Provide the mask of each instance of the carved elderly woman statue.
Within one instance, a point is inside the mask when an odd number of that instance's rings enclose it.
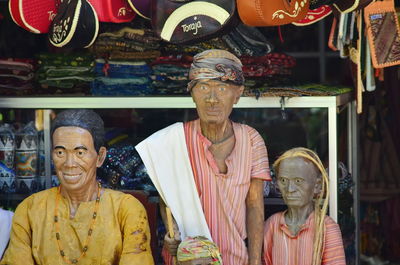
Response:
[[[287,151],[275,161],[274,166],[277,178],[277,182],[283,198],[288,208],[287,211],[277,213],[271,216],[265,223],[264,252],[265,265],[280,265],[284,264],[295,265],[312,265],[329,264],[342,265],[346,264],[340,228],[326,213],[329,199],[323,197],[329,194],[328,189],[328,179],[327,174],[317,154],[307,148],[295,148]]]
[[[264,215],[263,192],[264,180],[270,180],[267,150],[263,139],[255,129],[249,126],[231,121],[229,117],[233,107],[239,100],[244,88],[244,80],[241,61],[232,54],[224,50],[208,50],[194,56],[189,75],[188,91],[190,92],[197,109],[199,119],[183,123],[177,123],[161,130],[146,139],[136,147],[148,171],[166,206],[170,208],[175,220],[172,224],[175,237],[165,236],[165,245],[168,250],[163,252],[166,264],[172,264],[171,256],[176,256],[177,247],[181,239],[188,237],[203,236],[214,242],[220,249],[224,265],[234,265],[261,264],[262,240]],[[248,245],[244,242],[247,237]]]
[[[52,157],[60,186],[49,189],[32,195],[23,201],[17,208],[13,219],[10,243],[3,259],[0,264],[5,265],[30,265],[81,264],[92,265],[129,264],[133,265],[154,264],[150,247],[150,235],[146,211],[141,203],[132,196],[124,193],[103,188],[96,179],[96,169],[102,165],[106,155],[106,149],[103,144],[104,128],[102,119],[94,112],[90,110],[69,110],[59,113],[52,124],[51,132],[52,140]]]

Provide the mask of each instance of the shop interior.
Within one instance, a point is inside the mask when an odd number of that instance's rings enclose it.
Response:
[[[400,138],[400,65],[372,70],[373,89],[367,85],[366,73],[358,80],[357,63],[352,62],[349,47],[357,47],[357,27],[353,25],[354,37],[343,50],[332,50],[329,46],[334,14],[308,26],[286,25],[267,27],[251,27],[258,33],[256,46],[229,45],[237,31],[246,27],[241,23],[214,38],[182,45],[166,42],[157,37],[149,21],[137,15],[132,21],[122,23],[100,22],[98,39],[88,48],[57,48],[50,44],[47,34],[34,34],[17,25],[11,18],[8,0],[0,0],[0,153],[0,207],[12,211],[30,194],[59,185],[50,156],[49,126],[53,117],[63,110],[71,108],[93,108],[105,122],[108,153],[104,164],[97,172],[98,180],[106,187],[131,193],[144,204],[148,214],[152,238],[151,245],[156,264],[163,264],[160,254],[166,229],[161,221],[158,204],[160,199],[134,147],[151,134],[173,123],[197,119],[196,109],[186,89],[188,67],[192,56],[198,52],[213,47],[237,52],[248,60],[246,87],[241,99],[232,112],[231,120],[252,126],[258,131],[266,143],[270,165],[287,149],[299,146],[310,148],[318,153],[332,180],[329,215],[334,216],[342,232],[347,264],[400,264]],[[265,185],[264,194],[265,218],[286,208],[275,180]],[[14,78],[5,72],[10,67],[5,61],[20,62],[31,65],[30,72],[13,70],[12,75],[25,74],[20,78]],[[148,37],[145,41],[116,37],[123,28],[136,29],[132,33]],[[122,61],[132,65],[136,74],[132,77],[129,72],[118,72],[118,64]],[[18,163],[30,163],[33,172],[26,174],[16,167]],[[25,153],[34,153],[33,161],[23,161]],[[267,58],[272,67],[253,58]],[[364,82],[365,91],[360,91],[358,82]],[[117,55],[125,53],[133,55],[128,59]],[[15,139],[15,144],[7,145],[7,139]],[[355,11],[353,19],[357,20],[360,11]]]

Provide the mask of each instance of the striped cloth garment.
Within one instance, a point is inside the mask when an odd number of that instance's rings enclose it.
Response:
[[[219,247],[224,265],[248,265],[248,255],[247,248],[244,241],[247,237],[246,228],[246,205],[245,201],[249,190],[251,180],[255,178],[265,180],[271,180],[269,170],[269,166],[266,147],[263,139],[256,130],[246,125],[232,122],[235,139],[235,146],[231,153],[226,159],[227,173],[225,174],[220,173],[216,162],[209,148],[212,144],[201,132],[200,124],[199,120],[184,123],[185,136],[192,168],[194,172],[195,181],[208,226],[213,240]],[[168,258],[165,251],[163,252],[164,258]],[[170,260],[166,260],[166,264],[171,264]]]
[[[293,236],[285,222],[285,211],[274,214],[265,222],[264,251],[264,257],[265,265],[308,265],[312,264],[313,249],[314,231],[315,226],[314,219],[314,211],[308,218],[301,228],[297,235]],[[325,232],[322,259],[321,265],[346,265],[342,238],[339,226],[329,216],[325,216]]]

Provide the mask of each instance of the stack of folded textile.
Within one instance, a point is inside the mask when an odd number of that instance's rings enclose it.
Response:
[[[154,76],[153,79],[153,83],[152,83],[155,94],[178,95],[187,94],[187,88],[189,69],[192,61],[192,57],[188,55],[179,54],[181,55],[175,55],[163,56],[158,58],[151,64],[152,66]]]
[[[94,77],[93,70],[94,62],[93,57],[89,54],[65,54],[43,53],[38,55],[39,68],[36,74],[37,80],[43,89],[46,89],[48,93],[82,93],[87,94],[89,89],[89,82],[93,81]]]
[[[186,53],[184,54],[194,55],[203,51],[210,49],[218,49],[229,50],[229,46],[220,38],[213,38],[213,39],[201,42],[194,43],[189,45],[180,45],[168,43],[163,48],[163,54],[175,54]]]
[[[92,95],[101,96],[135,96],[152,94],[151,80],[150,78],[152,71],[150,67],[145,61],[106,61],[103,59],[96,59],[95,71],[96,77],[91,86],[91,91]]]
[[[131,96],[148,95],[153,93],[151,75],[152,77],[152,70],[148,63],[160,56],[160,44],[161,40],[149,29],[136,29],[125,27],[117,31],[101,33],[91,49],[97,58],[95,67],[96,77],[94,81],[91,85],[91,94],[101,96]]]
[[[292,69],[296,64],[295,58],[291,56],[281,53],[270,53],[263,56],[244,56],[240,57],[243,64],[243,69],[244,75],[246,79],[246,89],[250,91],[256,89],[259,91],[264,91],[270,87],[279,86],[286,86],[294,83],[291,79]]]
[[[30,59],[0,59],[0,94],[4,96],[27,95],[32,94],[33,90],[33,83],[32,85],[34,74],[34,61]]]
[[[92,48],[97,58],[101,57],[113,60],[143,60],[150,61],[160,56],[160,39],[154,35],[152,31],[148,29],[134,29],[127,27],[125,27],[115,32],[106,32],[99,35]]]
[[[279,86],[258,87],[260,88],[254,89],[246,90],[244,94],[245,96],[268,97],[287,97],[310,96],[333,96],[345,93],[352,91],[352,88],[343,86],[331,86],[320,84],[305,84],[301,85]]]

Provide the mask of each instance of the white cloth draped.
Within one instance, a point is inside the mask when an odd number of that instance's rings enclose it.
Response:
[[[177,223],[181,236],[182,240],[189,236],[204,236],[212,240],[210,232],[205,219],[195,183],[186,145],[183,123],[179,122],[169,126],[151,135],[136,146],[136,148],[142,159],[149,175],[163,200],[170,209]]]

